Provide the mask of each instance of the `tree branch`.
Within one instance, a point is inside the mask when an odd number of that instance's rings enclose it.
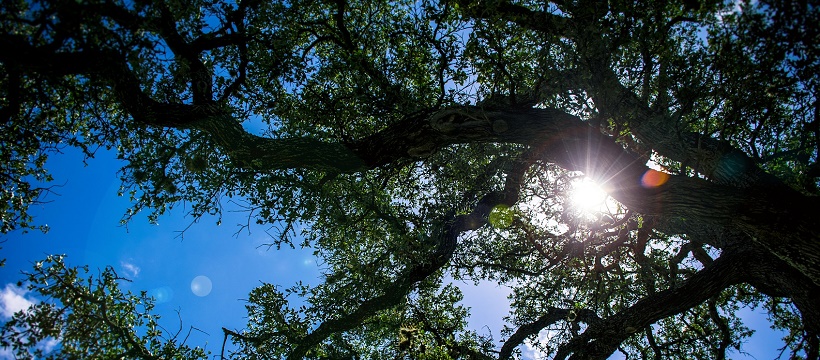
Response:
[[[167,5],[163,2],[159,2],[160,18],[158,22],[158,27],[161,35],[165,40],[172,52],[188,65],[191,71],[190,78],[194,104],[203,105],[213,101],[213,88],[212,79],[210,73],[203,63],[199,58],[199,53],[187,42],[183,38],[176,29],[176,20]]]
[[[520,345],[529,337],[538,334],[541,330],[562,320],[567,320],[573,312],[575,317],[574,321],[579,321],[589,324],[593,324],[601,320],[596,313],[589,309],[579,309],[581,310],[556,308],[550,307],[546,313],[533,322],[521,325],[504,343],[500,351],[498,359],[503,360],[511,358],[513,350]]]
[[[82,74],[112,86],[117,98],[134,119],[146,125],[203,130],[240,166],[257,171],[293,168],[315,169],[338,173],[353,173],[400,161],[425,158],[439,149],[452,144],[487,143],[517,143],[540,148],[545,161],[553,162],[569,170],[580,170],[609,189],[612,196],[631,209],[644,214],[684,219],[679,222],[694,222],[733,227],[754,235],[750,237],[820,284],[820,229],[814,223],[820,215],[812,199],[778,186],[773,188],[742,188],[725,186],[700,179],[671,175],[666,184],[656,187],[642,187],[641,178],[649,170],[640,156],[626,151],[611,137],[605,135],[579,118],[556,109],[483,109],[475,107],[447,108],[434,113],[423,113],[403,119],[370,136],[347,143],[333,143],[311,138],[269,139],[246,133],[227,107],[217,104],[196,104],[160,103],[142,91],[140,82],[129,69],[122,56],[113,52],[85,50],[71,53],[55,52],[28,44],[23,37],[0,36],[0,61],[12,63],[23,71],[35,71],[54,76]],[[620,102],[599,94],[604,106],[624,106],[631,103],[633,109],[617,108],[623,111],[637,111],[646,118],[638,124],[639,128],[658,119],[636,100]],[[617,93],[615,98],[634,98],[607,72],[592,81]],[[664,137],[650,143],[663,147],[665,143],[676,139]],[[672,133],[659,127],[653,132],[662,135]],[[763,182],[764,177],[759,177],[751,183]]]
[[[430,239],[436,242],[435,250],[427,262],[414,263],[397,278],[393,285],[383,290],[383,295],[364,301],[359,307],[350,313],[337,319],[329,320],[323,323],[299,341],[297,346],[292,350],[287,359],[302,359],[310,350],[333,334],[348,330],[360,326],[363,320],[382,310],[387,309],[400,303],[412,289],[415,284],[425,279],[440,269],[449,262],[456,248],[458,237],[464,232],[477,229],[487,223],[490,210],[500,204],[511,206],[517,202],[524,173],[529,167],[530,161],[518,162],[507,177],[504,190],[487,194],[478,201],[471,213],[456,216],[454,210],[443,217],[439,223],[435,225]]]
[[[755,264],[756,257],[746,252],[725,252],[712,265],[697,273],[677,287],[660,292],[642,299],[630,307],[608,318],[590,325],[584,333],[559,347],[555,359],[564,359],[571,355],[570,359],[606,359],[617,350],[618,345],[634,333],[638,329],[642,329],[664,318],[675,315],[695,306],[717,295],[729,286],[743,282],[743,268]]]
[[[563,37],[567,35],[567,18],[556,15],[543,11],[534,11],[524,6],[513,4],[507,1],[493,2],[475,2],[462,0],[458,2],[466,15],[475,19],[489,19],[498,17],[514,23],[524,28],[541,32],[549,35],[553,35]]]

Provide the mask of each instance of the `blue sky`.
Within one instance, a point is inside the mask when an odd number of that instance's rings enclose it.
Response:
[[[215,226],[216,218],[206,218],[186,231],[182,239],[178,231],[185,229],[192,220],[184,218],[181,207],[160,218],[159,225],[150,225],[144,216],[138,216],[126,227],[119,226],[119,221],[129,204],[127,197],[117,197],[119,182],[116,175],[119,164],[112,153],[101,152],[84,167],[80,155],[70,150],[64,155],[52,157],[49,162],[57,184],[65,184],[55,190],[60,196],[48,196],[51,202],[32,209],[38,223],[48,224],[51,229],[48,233],[11,234],[1,246],[0,256],[7,259],[6,267],[0,269],[0,290],[22,278],[20,272],[31,268],[31,264],[49,254],[66,254],[68,265],[88,264],[93,272],[111,264],[120,275],[133,279],[122,287],[136,293],[143,290],[163,297],[155,310],[164,317],[160,324],[175,332],[179,322],[176,310],[180,312],[185,329],[192,325],[209,334],[193,334],[188,344],[204,346],[218,354],[222,339],[221,326],[241,329],[245,323],[244,301],[249,291],[263,281],[289,286],[299,279],[312,284],[318,281],[319,271],[310,250],[282,248],[279,252],[259,246],[267,242],[268,235],[260,230],[235,236],[237,228],[231,225],[244,220],[241,214],[226,213],[221,226]],[[191,283],[198,275],[210,278],[212,291],[205,296],[196,296],[191,289]]]
[[[192,222],[185,218],[183,208],[176,208],[159,219],[159,225],[150,225],[144,216],[138,216],[126,227],[119,226],[119,221],[129,204],[128,197],[117,197],[119,181],[115,173],[120,166],[113,153],[102,151],[84,167],[79,153],[67,148],[65,154],[52,156],[48,165],[60,187],[55,190],[60,196],[50,195],[46,200],[51,202],[33,208],[37,223],[50,225],[51,230],[46,234],[35,232],[25,234],[15,233],[5,236],[0,256],[7,259],[6,267],[0,269],[0,310],[7,310],[36,299],[12,285],[22,278],[21,271],[30,269],[32,263],[50,254],[66,254],[68,265],[89,265],[92,271],[112,265],[119,274],[134,280],[123,287],[134,292],[144,290],[160,298],[155,311],[162,316],[160,324],[173,333],[179,328],[179,311],[185,332],[191,325],[203,331],[194,331],[188,341],[188,345],[203,346],[215,354],[219,353],[222,340],[221,328],[242,329],[245,323],[244,301],[249,291],[261,282],[269,282],[287,287],[299,280],[314,284],[319,280],[319,267],[314,260],[311,249],[297,249],[267,250],[268,235],[259,228],[235,235],[238,228],[233,225],[245,221],[244,214],[225,212],[221,226],[216,226],[216,219],[206,217],[186,231],[183,239],[178,234]],[[508,310],[507,290],[488,283],[477,287],[459,283],[464,292],[466,305],[474,310],[469,324],[481,334],[492,333],[497,342],[500,338],[501,318]],[[752,356],[731,355],[733,359],[772,359],[777,356],[781,335],[768,330],[764,317],[745,308],[743,312],[752,322],[749,326],[759,331],[744,347]],[[206,296],[197,296],[192,291],[191,284],[194,279],[205,276],[211,281],[212,289]],[[0,319],[6,320],[8,315],[0,311]],[[0,360],[7,357],[0,350]]]

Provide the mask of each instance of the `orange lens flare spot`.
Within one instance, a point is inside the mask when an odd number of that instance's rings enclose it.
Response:
[[[643,187],[650,188],[658,187],[667,182],[670,176],[667,174],[656,170],[650,169],[644,173],[641,179],[641,183]]]

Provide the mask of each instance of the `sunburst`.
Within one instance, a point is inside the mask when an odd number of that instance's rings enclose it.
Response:
[[[570,197],[572,205],[580,212],[587,215],[591,215],[605,210],[608,196],[607,192],[592,180],[585,178],[584,179],[575,181],[572,187]]]

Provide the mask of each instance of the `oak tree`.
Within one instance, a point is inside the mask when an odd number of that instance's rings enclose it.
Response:
[[[248,327],[224,330],[238,358],[499,358],[517,358],[526,342],[555,359],[604,359],[618,351],[632,358],[724,358],[750,334],[735,310],[748,306],[766,307],[774,326],[788,331],[784,344],[793,357],[818,358],[820,322],[820,211],[817,206],[820,141],[820,30],[820,10],[814,1],[594,1],[590,0],[518,1],[244,1],[2,0],[0,13],[2,232],[37,228],[26,210],[47,192],[45,158],[66,146],[78,147],[90,157],[100,146],[116,150],[122,160],[122,192],[134,201],[124,220],[146,210],[152,220],[180,202],[187,204],[193,218],[222,212],[222,198],[242,200],[250,220],[274,230],[276,244],[311,247],[326,265],[323,284],[284,289],[268,283],[250,291]],[[466,327],[467,312],[451,279],[499,283],[512,288],[511,308],[500,340]],[[593,207],[581,207],[572,194],[586,181],[597,183],[610,198]],[[145,346],[124,342],[128,355],[148,357]],[[307,306],[289,307],[288,296],[302,296]]]

